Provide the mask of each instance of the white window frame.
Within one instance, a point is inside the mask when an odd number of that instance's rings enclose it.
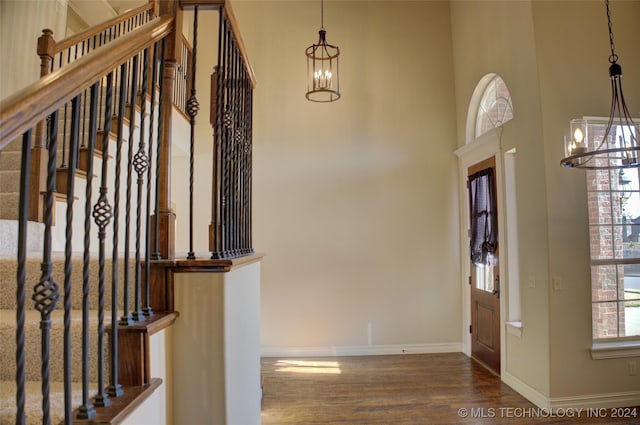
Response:
[[[624,276],[621,280],[618,273],[615,274],[615,289],[616,297],[606,300],[601,299],[602,295],[596,295],[596,289],[600,289],[602,285],[594,274],[597,267],[612,266],[616,267],[633,264],[640,264],[640,253],[635,257],[630,258],[616,254],[615,243],[616,228],[624,234],[624,225],[622,221],[617,219],[613,200],[622,195],[620,186],[615,186],[611,182],[615,181],[610,173],[608,177],[608,189],[601,188],[595,181],[598,172],[593,170],[587,170],[586,175],[588,200],[592,198],[592,194],[602,193],[609,196],[601,197],[593,196],[597,201],[598,208],[611,208],[610,222],[603,222],[600,213],[593,215],[589,214],[589,228],[591,276],[592,297],[591,301],[592,320],[591,318],[592,340],[591,355],[593,359],[604,359],[640,356],[640,335],[603,337],[596,336],[596,324],[593,316],[596,304],[616,302],[616,317],[617,323],[616,330],[620,329],[620,295],[621,290],[620,285],[624,285]],[[611,229],[613,241],[611,257],[604,258],[600,247],[598,252],[593,252],[592,237],[592,228]],[[608,118],[596,117],[582,117],[589,123],[606,126]],[[626,172],[638,173],[638,168],[625,169]],[[602,239],[604,233],[598,232],[594,234]],[[620,170],[611,170],[610,172],[618,173]],[[620,243],[623,249],[625,242]],[[639,193],[640,186],[636,189]],[[617,208],[621,208],[621,203]]]

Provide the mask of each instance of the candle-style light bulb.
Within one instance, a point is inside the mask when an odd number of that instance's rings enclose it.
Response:
[[[581,127],[576,127],[573,133],[573,139],[571,143],[571,154],[584,154],[587,150],[585,142],[585,135]]]

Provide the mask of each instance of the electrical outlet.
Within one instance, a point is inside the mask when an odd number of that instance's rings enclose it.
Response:
[[[562,281],[560,277],[554,276],[553,278],[552,276],[552,281],[553,289],[556,291],[560,291],[562,288]]]
[[[535,276],[529,276],[528,280],[528,284],[529,288],[534,288],[536,287],[536,283]]]
[[[629,361],[628,366],[628,371],[630,376],[633,376],[637,375],[637,365],[636,361]]]

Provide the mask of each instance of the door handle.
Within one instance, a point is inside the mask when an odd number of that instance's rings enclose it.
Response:
[[[495,278],[494,289],[491,293],[499,298],[500,294],[500,277],[498,273]]]

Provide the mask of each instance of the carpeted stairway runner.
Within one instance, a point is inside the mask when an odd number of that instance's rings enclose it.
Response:
[[[15,363],[16,309],[16,271],[17,263],[15,255],[0,255],[0,424],[13,424],[15,420],[16,404]],[[27,294],[25,336],[25,351],[27,390],[27,424],[42,424],[41,349],[40,313],[35,309],[31,296],[41,274],[41,255],[31,252],[27,262]],[[53,264],[53,276],[60,289],[60,298],[56,308],[51,315],[50,373],[51,380],[51,403],[52,423],[57,424],[64,419],[63,371],[64,301],[64,256],[60,253],[54,253],[52,258]],[[82,277],[83,271],[82,254],[76,253],[73,258],[71,333],[72,343],[72,379],[74,387],[73,404],[75,409],[82,403],[81,396],[82,364],[81,360],[82,328]],[[90,323],[89,327],[90,343],[89,358],[90,382],[97,382],[97,354],[98,260],[94,257],[90,263]],[[111,322],[111,260],[105,262],[105,304],[104,323],[107,328]],[[109,359],[108,353],[109,335],[105,334],[104,344],[105,350],[105,379],[108,379]],[[119,260],[119,267],[120,299],[122,299],[123,265],[125,261]],[[97,384],[91,384],[90,396],[97,392]],[[118,318],[122,315],[123,306],[120,304]],[[130,266],[133,272],[133,261]]]

